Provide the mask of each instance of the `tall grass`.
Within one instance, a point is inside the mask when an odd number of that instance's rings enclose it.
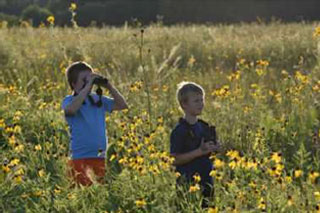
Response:
[[[211,173],[215,178],[215,198],[211,202],[211,211],[219,210],[258,211],[264,208],[272,212],[315,211],[320,202],[318,173],[320,169],[319,161],[320,111],[319,99],[320,83],[318,39],[312,36],[316,24],[295,23],[291,24],[272,23],[268,24],[248,24],[208,26],[202,25],[178,26],[150,26],[145,29],[142,52],[144,60],[139,59],[139,37],[140,29],[127,27],[117,28],[110,27],[102,28],[5,28],[0,30],[0,138],[2,169],[0,173],[0,208],[2,212],[104,212],[176,212],[175,204],[179,203],[186,212],[199,212],[206,211],[199,208],[202,199],[199,192],[187,192],[181,197],[176,197],[175,174],[171,165],[172,159],[169,155],[169,134],[181,114],[175,99],[176,85],[183,80],[194,81],[202,85],[206,92],[206,104],[202,118],[216,125],[219,137],[227,151],[212,157],[218,169]],[[84,60],[93,65],[96,71],[107,76],[126,98],[130,108],[128,112],[118,112],[107,116],[109,143],[109,148],[106,162],[108,167],[106,184],[82,188],[71,188],[65,174],[69,140],[67,128],[60,105],[64,96],[70,92],[65,77],[65,69],[72,61]],[[148,115],[148,96],[152,107],[152,120]],[[139,69],[143,62],[144,69]]]

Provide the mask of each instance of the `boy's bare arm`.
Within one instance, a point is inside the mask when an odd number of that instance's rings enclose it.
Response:
[[[202,154],[201,150],[197,149],[193,150],[193,151],[181,154],[172,154],[172,155],[175,159],[173,163],[173,165],[178,166],[178,165],[182,165],[187,163],[198,157],[202,156]]]
[[[196,158],[206,155],[214,151],[218,151],[219,149],[219,145],[216,145],[211,141],[205,143],[203,139],[202,139],[200,147],[192,151],[186,153],[180,154],[172,154],[172,155],[175,159],[173,163],[173,165],[175,165],[176,166],[185,164],[191,161]]]
[[[93,75],[92,74],[91,78],[84,88],[80,91],[78,95],[74,97],[71,103],[67,105],[64,111],[65,115],[67,116],[71,116],[75,115],[77,111],[78,111],[82,104],[85,99],[91,90],[93,83],[93,82],[96,77]]]
[[[127,109],[128,107],[128,106],[124,98],[117,89],[113,87],[113,85],[109,82],[106,87],[109,91],[114,100],[114,105],[113,110],[120,110]]]

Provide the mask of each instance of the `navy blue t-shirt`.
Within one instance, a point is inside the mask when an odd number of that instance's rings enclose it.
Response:
[[[206,136],[207,132],[206,131],[207,129],[203,123],[199,121],[192,125],[188,123],[185,119],[180,119],[180,121],[174,129],[171,134],[170,141],[170,154],[181,154],[189,152],[199,148],[201,143],[201,139]],[[201,178],[200,185],[205,186],[208,184],[212,185],[213,183],[212,178],[209,174],[213,168],[213,164],[209,158],[209,155],[205,155],[194,159],[186,164],[176,166],[176,171],[186,178],[187,181],[192,181],[195,174],[199,174]]]

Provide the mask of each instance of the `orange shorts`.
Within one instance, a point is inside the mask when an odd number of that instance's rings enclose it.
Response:
[[[103,158],[84,158],[86,159],[81,159],[69,160],[68,164],[69,168],[68,171],[68,175],[76,184],[80,184],[85,186],[89,186],[94,182],[104,183],[105,169],[105,159]]]

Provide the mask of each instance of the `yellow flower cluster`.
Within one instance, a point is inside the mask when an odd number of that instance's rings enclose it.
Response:
[[[50,15],[52,16],[47,17],[47,21],[50,25],[54,25],[55,20],[54,16]]]
[[[200,190],[200,188],[199,184],[194,184],[196,185],[191,185],[189,188],[189,192],[192,193],[196,192]]]
[[[231,94],[230,91],[230,87],[227,85],[225,85],[219,89],[214,90],[211,94],[212,96],[224,98],[229,96]]]
[[[139,89],[141,89],[143,85],[142,81],[138,81],[134,82],[133,84],[131,84],[130,88],[130,92],[137,92],[141,90]]]
[[[75,11],[77,9],[77,5],[75,3],[71,3],[69,9],[71,11]]]
[[[138,199],[140,200],[136,200],[135,203],[138,208],[142,208],[142,207],[146,206],[147,203],[146,202],[144,199]]]
[[[319,26],[315,28],[313,35],[314,38],[320,37],[320,26]]]

